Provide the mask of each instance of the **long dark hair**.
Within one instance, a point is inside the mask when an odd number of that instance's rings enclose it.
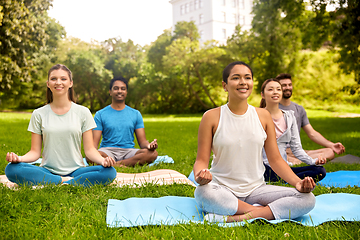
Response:
[[[72,76],[72,72],[64,65],[60,64],[56,64],[49,69],[48,74],[48,80],[49,82],[49,78],[52,71],[61,69],[62,70],[66,71],[68,74],[71,82],[72,80],[73,82]],[[53,100],[53,95],[50,89],[47,87],[46,97],[47,99],[47,103],[51,103]],[[70,101],[75,102],[75,94],[73,89],[71,86],[68,91],[68,96]]]
[[[268,83],[273,81],[279,83],[281,87],[281,84],[279,80],[274,78],[270,78],[270,79],[265,80],[262,85],[261,88],[261,92],[264,96],[264,91],[266,86]],[[264,98],[262,98],[260,104],[260,108],[265,108],[266,106],[266,102]]]

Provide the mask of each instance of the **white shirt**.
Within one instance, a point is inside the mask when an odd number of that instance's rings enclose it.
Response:
[[[257,113],[254,107],[249,105],[245,114],[241,115],[237,115],[231,112],[227,105],[223,105],[221,108],[220,118],[218,126],[213,139],[213,149],[214,157],[210,170],[213,176],[213,182],[226,186],[229,189],[238,197],[245,197],[258,187],[265,183],[263,176],[265,168],[262,161],[262,151],[267,135],[262,126]]]

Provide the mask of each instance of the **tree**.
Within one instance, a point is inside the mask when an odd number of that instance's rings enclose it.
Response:
[[[162,71],[163,69],[162,59],[165,54],[166,56],[166,48],[171,44],[173,39],[172,40],[171,30],[165,30],[164,33],[159,36],[156,41],[152,43],[148,51],[147,52],[147,56],[148,62],[152,63],[153,64],[156,71]]]
[[[174,36],[170,38],[170,32],[166,31],[150,46],[147,58],[148,62],[142,65],[139,70],[137,76],[133,78],[129,85],[129,102],[144,112],[161,113],[180,113],[201,112],[210,108],[218,106],[226,101],[226,95],[221,87],[221,73],[224,66],[220,61],[225,53],[224,49],[216,46],[215,42],[209,42],[200,46],[196,25],[192,22],[182,22],[177,24],[174,32]]]
[[[347,74],[354,73],[354,78],[356,82],[360,84],[360,18],[360,0],[340,0],[338,10],[336,11],[337,15],[333,40],[334,44],[341,48],[337,51],[340,53],[340,57],[338,61],[343,71]]]
[[[259,83],[257,89],[259,92],[262,82],[268,78],[272,78],[282,72],[287,72],[292,73],[296,66],[297,55],[301,47],[301,36],[300,31],[301,17],[305,9],[305,6],[302,0],[294,0],[290,1],[284,0],[259,0],[254,1],[253,12],[254,16],[252,24],[252,31],[256,37],[254,39],[258,47],[258,55],[261,56],[263,65],[259,66],[257,78]]]
[[[339,53],[340,57],[336,60],[340,64],[340,68],[347,74],[354,73],[354,78],[357,83],[360,83],[360,18],[360,0],[341,0],[337,1],[333,0],[310,0],[312,11],[314,15],[312,19],[311,24],[308,29],[316,29],[314,30],[321,33],[316,35],[319,40],[317,45],[313,46],[312,49],[317,49],[325,43],[334,51]],[[328,6],[335,9],[332,11],[327,11]]]
[[[22,109],[27,109],[36,108],[43,105],[46,101],[46,97],[44,93],[46,88],[46,83],[48,71],[53,65],[57,63],[58,58],[57,54],[57,50],[60,46],[60,42],[65,38],[66,34],[64,27],[59,24],[56,20],[47,16],[43,16],[46,20],[47,25],[45,31],[49,37],[46,41],[45,46],[41,47],[38,51],[33,54],[33,61],[34,65],[31,74],[31,81],[26,83],[26,88],[22,92],[21,96],[15,96],[16,102],[13,106],[17,106]]]
[[[184,37],[186,37],[190,39],[192,41],[197,41],[200,39],[200,35],[194,21],[187,22],[185,21],[181,21],[176,23],[174,33],[173,40],[180,39]]]
[[[113,78],[111,71],[105,68],[103,60],[104,56],[99,55],[97,51],[93,50],[71,50],[67,55],[67,59],[65,63],[71,70],[73,74],[74,87],[78,103],[85,106],[89,107],[91,111],[94,111],[104,107],[109,103],[108,87],[111,79]]]
[[[178,88],[173,88],[169,94],[173,100],[173,106],[176,106],[177,111],[198,112],[203,111],[217,106],[225,100],[220,93],[221,81],[221,73],[223,66],[219,61],[220,57],[225,54],[224,50],[216,46],[212,41],[200,47],[199,41],[192,41],[187,37],[175,40],[167,49],[167,54],[162,60],[166,70],[165,74],[170,77],[171,84],[176,84]]]
[[[126,42],[122,42],[121,38],[112,38],[103,42],[102,45],[106,53],[105,68],[113,72],[113,76],[122,76],[130,81],[130,79],[137,76],[139,70],[141,65],[145,60],[145,55],[141,46],[139,45],[135,45],[131,39]]]
[[[28,88],[26,83],[31,81],[31,75],[36,63],[34,59],[34,54],[39,51],[46,43],[49,36],[45,31],[47,24],[46,20],[47,12],[51,4],[52,0],[37,0],[33,1],[27,0],[22,0],[18,1],[12,0],[1,0],[1,10],[0,47],[0,98],[5,99],[14,95],[18,95]]]

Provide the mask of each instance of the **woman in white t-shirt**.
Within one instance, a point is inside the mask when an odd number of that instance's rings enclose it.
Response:
[[[31,133],[31,150],[21,157],[12,152],[6,154],[6,159],[9,163],[5,170],[5,174],[10,181],[20,184],[32,185],[47,184],[65,184],[89,186],[96,184],[101,184],[103,185],[111,183],[116,177],[116,170],[113,166],[115,162],[111,157],[103,158],[95,148],[93,144],[92,129],[96,127],[93,117],[88,109],[74,102],[74,96],[72,74],[70,70],[64,65],[58,64],[52,67],[48,73],[47,88],[47,105],[37,109],[32,114],[28,129]],[[100,165],[85,167],[81,151],[81,140],[83,140],[84,151],[86,156],[92,161]],[[41,155],[42,144],[43,145],[42,160],[40,166],[29,164],[37,160]]]
[[[312,178],[307,177],[302,180],[294,174],[278,152],[273,121],[268,111],[248,105],[247,100],[253,89],[253,73],[250,67],[243,62],[232,62],[224,69],[222,86],[228,94],[228,104],[209,110],[204,114],[199,127],[198,136],[198,148],[196,161],[193,168],[195,180],[199,185],[195,191],[195,198],[200,207],[208,213],[204,218],[209,221],[224,221],[228,222],[239,221],[260,217],[267,219],[286,219],[299,217],[309,212],[315,205],[315,197],[311,192],[315,187],[315,183]],[[270,185],[266,185],[263,176],[265,168],[262,159],[262,150],[264,146],[270,163],[276,173],[295,188]],[[210,170],[208,169],[211,150],[214,155]]]
[[[317,159],[312,159],[302,148],[299,132],[294,112],[290,110],[286,111],[279,109],[279,104],[282,98],[282,88],[279,80],[272,78],[263,82],[261,89],[261,93],[262,99],[260,104],[260,108],[264,108],[269,111],[275,126],[276,137],[279,151],[282,157],[289,166],[293,165],[287,158],[286,150],[289,145],[295,157],[310,166],[296,167],[290,167],[293,171],[298,177],[302,179],[308,176],[313,178],[315,182],[321,180],[326,176],[326,171],[324,167],[320,166],[326,163],[326,159],[319,155]],[[263,159],[266,169],[264,175],[266,181],[278,181],[280,178],[271,168],[264,149],[263,150]]]

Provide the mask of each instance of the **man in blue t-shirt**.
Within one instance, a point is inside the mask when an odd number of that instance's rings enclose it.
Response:
[[[156,150],[158,146],[156,138],[150,143],[146,140],[143,119],[139,111],[130,107],[125,104],[125,100],[127,95],[128,85],[128,81],[121,77],[111,79],[109,91],[113,103],[95,113],[95,117],[94,117],[97,127],[93,129],[93,138],[95,146],[97,149],[102,135],[102,141],[98,150],[103,157],[107,156],[111,156],[116,162],[115,166],[133,166],[137,164],[141,165],[152,162],[157,158],[158,154]],[[134,148],[134,132],[141,150]]]
[[[299,131],[303,128],[308,137],[314,142],[324,147],[320,149],[314,150],[305,150],[308,155],[313,158],[316,158],[320,155],[328,160],[332,160],[336,155],[333,153],[341,154],[345,152],[345,148],[340,142],[334,143],[328,140],[315,130],[310,123],[305,110],[302,106],[295,103],[290,100],[292,93],[293,88],[292,83],[291,74],[282,73],[275,78],[279,80],[282,87],[283,95],[281,102],[280,100],[279,108],[283,110],[293,110],[296,118]],[[296,164],[302,163],[300,160],[296,159],[288,147],[287,152],[288,160]]]

